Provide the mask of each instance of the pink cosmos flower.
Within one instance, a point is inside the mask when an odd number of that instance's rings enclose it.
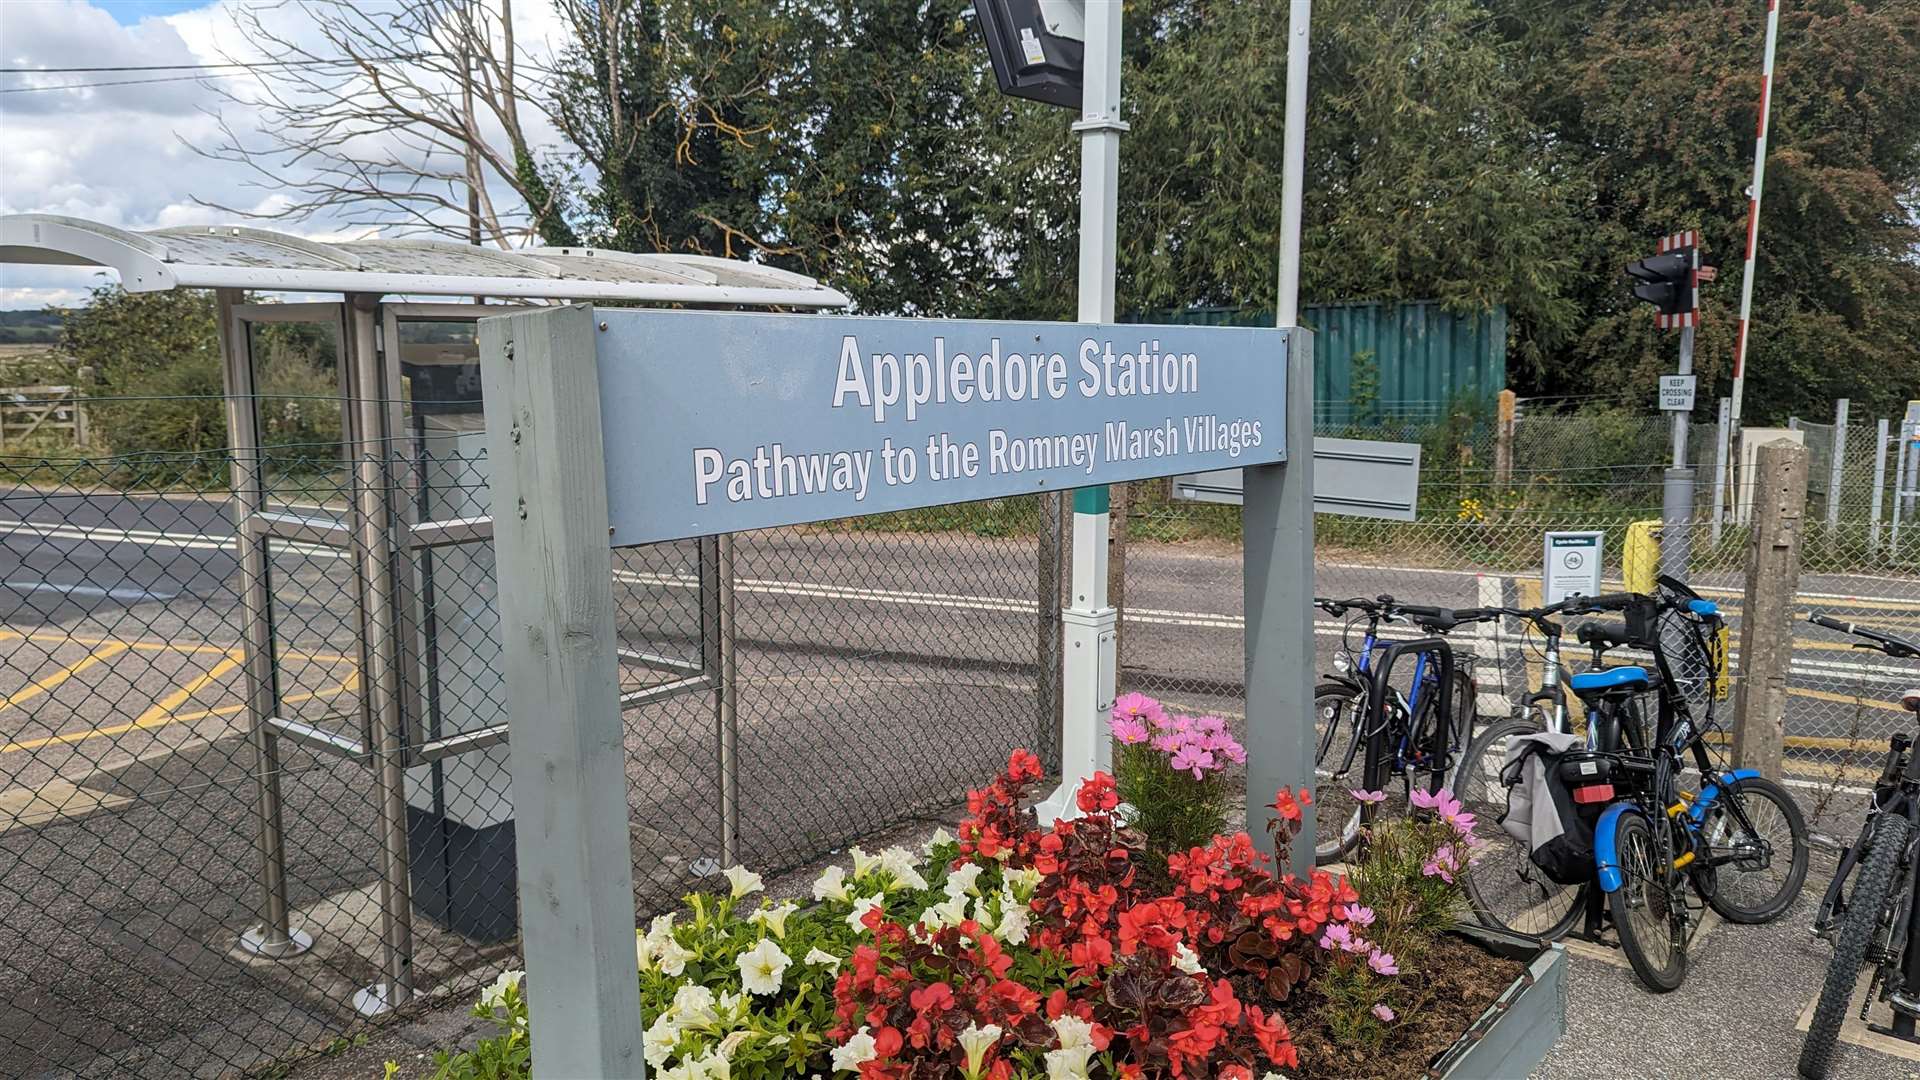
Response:
[[[1350,789],[1349,793],[1356,801],[1367,804],[1375,804],[1384,802],[1387,798],[1385,791],[1373,791],[1357,789]],[[1416,792],[1413,798],[1417,801],[1423,793]],[[1416,801],[1415,805],[1420,804]]]
[[[1349,953],[1378,953],[1377,949],[1372,944],[1362,937],[1356,934],[1341,946],[1342,950]]]
[[[1171,754],[1177,751],[1183,743],[1178,736],[1170,734],[1156,735],[1151,741],[1152,748],[1164,753]]]
[[[1423,865],[1422,872],[1424,876],[1437,876],[1449,884],[1454,884],[1453,871],[1459,869],[1452,845],[1443,845],[1436,851],[1431,859]]]
[[[1409,797],[1409,804],[1416,809],[1436,809],[1444,795],[1432,793],[1422,790],[1413,790]]]
[[[1353,905],[1346,908],[1348,921],[1362,927],[1369,927],[1375,922],[1376,914],[1370,907],[1359,905]]]
[[[1137,718],[1121,715],[1117,713],[1110,722],[1111,733],[1122,743],[1131,745],[1146,742],[1149,737],[1149,730],[1146,724]]]
[[[1246,751],[1242,745],[1236,742],[1229,740],[1226,746],[1219,748],[1222,754],[1235,764],[1245,764],[1247,759]]]
[[[1324,931],[1318,943],[1322,949],[1330,951],[1344,949],[1352,943],[1353,937],[1350,929],[1345,924],[1330,924]]]
[[[1378,975],[1387,976],[1398,975],[1399,971],[1395,957],[1391,954],[1375,949],[1368,958],[1368,967]],[[1385,1020],[1392,1019],[1391,1014],[1381,1018]]]
[[[1165,718],[1165,712],[1160,702],[1142,693],[1131,692],[1117,698],[1113,704],[1112,714],[1115,719],[1125,718],[1139,722],[1152,723],[1158,726],[1159,722]]]
[[[1170,766],[1176,771],[1191,771],[1196,780],[1202,779],[1205,770],[1213,768],[1215,764],[1213,756],[1209,751],[1198,749],[1192,742],[1181,745],[1170,761]]]
[[[1391,1022],[1395,1020],[1396,1015],[1392,1009],[1384,1003],[1379,1003],[1374,1006],[1371,1011],[1376,1018],[1383,1022]]]

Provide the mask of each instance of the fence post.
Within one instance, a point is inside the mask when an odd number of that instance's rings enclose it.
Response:
[[[1037,741],[1050,768],[1060,763],[1062,709],[1060,690],[1062,685],[1060,608],[1063,571],[1063,540],[1064,498],[1061,492],[1038,494],[1037,565],[1037,659],[1039,676],[1037,698]]]
[[[1734,758],[1737,767],[1757,768],[1764,775],[1779,776],[1782,764],[1786,694],[1792,651],[1792,609],[1798,581],[1807,489],[1807,454],[1804,448],[1782,440],[1759,447],[1753,496],[1752,533],[1748,552],[1740,640],[1740,675],[1735,713]]]
[[[1884,491],[1886,484],[1886,469],[1889,440],[1889,420],[1880,417],[1876,425],[1875,459],[1870,500],[1870,551],[1877,554],[1881,541],[1882,518],[1884,507]]]
[[[1731,402],[1729,398],[1719,398],[1713,489],[1712,541],[1717,548],[1725,522],[1727,506],[1728,466],[1731,429]]]
[[[1511,389],[1503,389],[1498,396],[1498,417],[1496,433],[1494,471],[1496,492],[1503,492],[1510,486],[1511,480],[1513,445],[1515,429],[1516,395]]]
[[[622,715],[619,696],[607,489],[592,308],[573,306],[479,320],[488,449],[491,461],[500,619],[516,812],[517,869],[535,1077],[643,1077],[640,1006],[634,967],[634,902]]]
[[[1845,475],[1844,464],[1850,404],[1850,399],[1842,398],[1836,401],[1833,433],[1831,445],[1831,457],[1826,506],[1826,521],[1829,528],[1837,527],[1839,520],[1842,489]]]

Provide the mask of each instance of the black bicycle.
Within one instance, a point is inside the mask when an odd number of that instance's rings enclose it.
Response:
[[[1315,599],[1316,606],[1338,619],[1349,617],[1330,672],[1315,689],[1316,739],[1317,860],[1320,865],[1339,861],[1355,846],[1365,825],[1381,813],[1403,812],[1414,786],[1431,793],[1443,788],[1449,771],[1472,738],[1476,691],[1471,657],[1452,650],[1442,635],[1463,623],[1488,617],[1484,611],[1403,604],[1388,594],[1372,599]],[[1409,622],[1429,635],[1416,641],[1393,641],[1380,637],[1382,624]],[[1409,687],[1404,692],[1389,681],[1399,660],[1408,654],[1415,658]],[[1387,798],[1381,803],[1361,802],[1350,793],[1355,790],[1379,792]],[[1359,647],[1352,645],[1353,629],[1364,623]]]
[[[1834,951],[1799,1059],[1799,1073],[1811,1080],[1824,1080],[1832,1063],[1836,1039],[1864,964],[1874,969],[1859,1010],[1863,1021],[1875,999],[1888,1001],[1894,1010],[1891,1027],[1873,1029],[1916,1043],[1916,1018],[1920,1016],[1920,892],[1916,888],[1916,849],[1920,842],[1920,780],[1911,771],[1912,733],[1901,732],[1891,735],[1882,771],[1874,785],[1866,820],[1856,841],[1843,851],[1838,868],[1816,912],[1812,932],[1833,942]],[[1901,659],[1920,659],[1920,644],[1813,613],[1808,622],[1861,639],[1854,646]],[[1903,706],[1920,722],[1920,688],[1904,693]]]

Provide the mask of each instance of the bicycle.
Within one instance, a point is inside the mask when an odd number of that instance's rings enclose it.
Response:
[[[1913,735],[1900,731],[1890,737],[1883,768],[1870,797],[1867,818],[1855,843],[1842,852],[1839,866],[1816,911],[1813,933],[1834,942],[1834,950],[1799,1058],[1799,1073],[1811,1080],[1823,1080],[1831,1066],[1835,1042],[1864,962],[1875,967],[1859,1011],[1863,1021],[1876,997],[1893,1005],[1893,1025],[1873,1030],[1916,1042],[1915,1022],[1920,1013],[1920,936],[1914,933],[1920,921],[1920,890],[1915,889],[1916,846],[1920,846],[1920,777],[1910,772]],[[1897,659],[1920,659],[1920,644],[1813,613],[1808,622],[1861,639],[1854,647],[1875,650]],[[1905,692],[1901,703],[1920,723],[1920,688]],[[1844,890],[1850,876],[1856,880],[1851,897]]]
[[[1653,990],[1672,990],[1683,980],[1691,910],[1687,887],[1731,922],[1760,922],[1775,918],[1789,906],[1804,881],[1808,857],[1805,823],[1789,794],[1754,771],[1717,769],[1706,750],[1706,736],[1714,729],[1721,620],[1716,606],[1669,577],[1660,578],[1660,594],[1577,597],[1546,608],[1502,611],[1530,622],[1547,637],[1550,672],[1558,669],[1561,630],[1551,617],[1613,612],[1627,615],[1625,623],[1590,622],[1577,627],[1576,638],[1593,650],[1593,669],[1564,679],[1589,710],[1584,749],[1559,756],[1575,802],[1589,808],[1608,802],[1595,823],[1594,877],[1577,884],[1554,883],[1522,850],[1517,858],[1484,858],[1468,871],[1468,893],[1480,922],[1545,937],[1565,936],[1585,917],[1584,937],[1599,941],[1603,919],[1611,921],[1637,975]],[[1488,728],[1463,758],[1459,783],[1471,810],[1497,818],[1506,810],[1505,788],[1518,778],[1501,774],[1509,738],[1544,730],[1567,731],[1563,697],[1544,689],[1529,699],[1528,714]],[[1654,672],[1639,665],[1601,668],[1607,652],[1620,647],[1645,648],[1654,658]],[[1702,780],[1698,795],[1689,796],[1677,786],[1689,755]],[[1655,730],[1648,733],[1643,701],[1651,695],[1658,703]],[[1496,852],[1518,845],[1502,835],[1494,837]],[[1749,896],[1753,881],[1760,882],[1761,895]]]
[[[1601,813],[1594,829],[1596,881],[1625,955],[1642,983],[1656,992],[1672,991],[1685,980],[1688,943],[1696,927],[1690,893],[1731,923],[1760,923],[1776,918],[1789,907],[1804,883],[1809,855],[1806,826],[1797,804],[1782,787],[1751,769],[1719,769],[1708,752],[1706,736],[1714,730],[1722,620],[1715,605],[1668,576],[1661,577],[1657,596],[1597,597],[1588,610],[1621,610],[1627,617],[1626,625],[1589,624],[1580,632],[1597,657],[1622,644],[1650,651],[1656,671],[1635,665],[1590,671],[1569,681],[1592,706],[1589,723],[1597,776],[1583,776],[1572,797],[1584,802],[1582,787],[1621,796]],[[1650,689],[1659,703],[1656,723],[1649,739],[1640,702]],[[1700,778],[1699,792],[1690,795],[1678,784],[1689,757]],[[1595,894],[1589,906],[1589,930],[1597,931],[1598,921]]]
[[[1554,620],[1572,600],[1534,608],[1501,607],[1485,609],[1491,618],[1511,617],[1526,624],[1542,638],[1540,688],[1523,699],[1512,716],[1487,725],[1464,752],[1453,786],[1454,793],[1480,821],[1495,823],[1507,809],[1507,787],[1502,778],[1509,741],[1518,736],[1571,730],[1562,659],[1563,628]],[[1532,861],[1527,847],[1497,828],[1482,830],[1483,847],[1466,873],[1466,892],[1476,918],[1485,925],[1538,937],[1559,938],[1571,930],[1581,915],[1586,894],[1580,886],[1556,882]]]
[[[1400,781],[1396,805],[1385,812],[1403,809],[1416,782],[1431,794],[1443,788],[1450,765],[1471,741],[1476,693],[1471,658],[1459,656],[1438,636],[1412,642],[1384,641],[1379,632],[1382,624],[1406,621],[1439,636],[1477,615],[1478,608],[1456,612],[1446,608],[1402,604],[1387,594],[1371,600],[1315,598],[1315,605],[1336,618],[1358,613],[1345,627],[1329,673],[1315,689],[1316,742],[1315,751],[1319,831],[1315,860],[1320,866],[1340,861],[1358,842],[1363,828],[1382,812],[1381,805],[1355,800],[1350,793],[1352,765],[1365,747],[1360,789],[1385,792],[1395,777]],[[1409,688],[1404,692],[1387,682],[1398,659],[1410,652],[1416,657]],[[1359,649],[1351,647],[1352,629],[1363,620],[1366,626]],[[1452,694],[1441,693],[1445,684],[1452,683]]]

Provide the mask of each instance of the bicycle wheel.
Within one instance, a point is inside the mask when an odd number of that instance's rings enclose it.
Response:
[[[1342,683],[1322,683],[1315,690],[1316,755],[1315,766],[1316,861],[1319,865],[1338,861],[1357,841],[1360,822],[1359,804],[1349,793],[1349,788],[1361,786],[1354,771],[1364,766],[1360,754],[1356,753],[1350,769],[1341,771],[1365,713],[1366,694]]]
[[[1778,917],[1793,903],[1803,885],[1808,867],[1809,851],[1805,821],[1795,801],[1784,789],[1766,778],[1743,778],[1726,789],[1709,809],[1701,824],[1700,834],[1711,862],[1712,881],[1705,897],[1713,909],[1730,922],[1748,924],[1766,922]],[[1721,862],[1717,858],[1752,851],[1758,848],[1760,853]],[[1729,799],[1737,803],[1738,816],[1728,804]]]
[[[1608,895],[1609,909],[1623,948],[1635,973],[1649,989],[1661,994],[1678,988],[1687,973],[1684,943],[1674,923],[1674,915],[1685,902],[1683,880],[1672,867],[1671,844],[1656,833],[1653,825],[1644,813],[1632,812],[1620,816],[1616,832],[1616,857],[1624,878],[1622,886]]]
[[[1511,737],[1540,732],[1542,725],[1524,719],[1512,718],[1487,726],[1468,748],[1453,779],[1454,792],[1476,819],[1476,835],[1485,843],[1479,857],[1466,871],[1466,891],[1475,916],[1482,925],[1545,938],[1557,938],[1572,930],[1584,909],[1587,886],[1556,883],[1533,863],[1525,844],[1508,835],[1497,822],[1507,809],[1508,791],[1499,778]]]
[[[1881,927],[1899,859],[1907,844],[1909,825],[1903,817],[1884,813],[1876,816],[1868,842],[1870,849],[1860,867],[1855,886],[1799,1059],[1798,1072],[1809,1080],[1824,1080],[1831,1065],[1837,1036],[1852,999],[1859,972],[1869,946]]]

